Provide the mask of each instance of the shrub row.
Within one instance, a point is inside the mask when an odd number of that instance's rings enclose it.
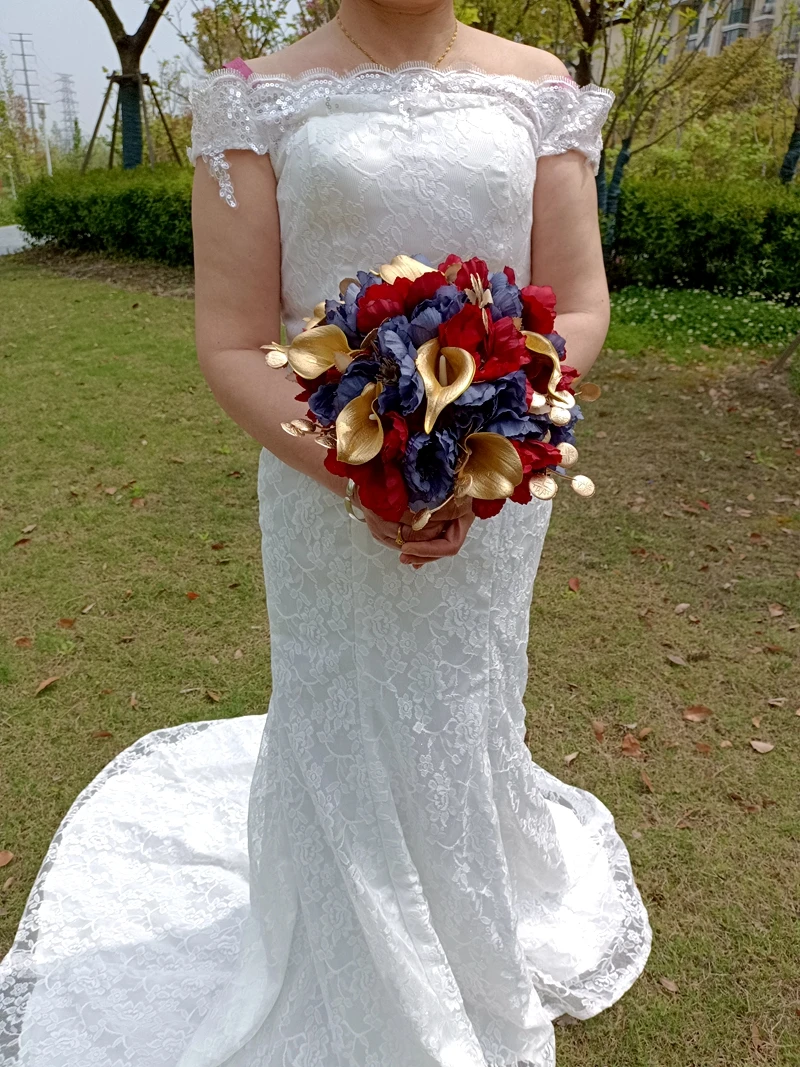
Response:
[[[616,287],[626,284],[725,291],[732,295],[757,294],[794,302],[800,301],[800,185],[786,187],[776,183],[731,184],[706,182],[674,182],[664,180],[630,181],[623,186],[616,242],[609,271],[611,283]]]
[[[766,183],[740,184],[651,180],[630,180],[623,188],[616,240],[609,266],[611,285],[710,289],[736,294],[758,293],[781,299],[800,300],[800,187]],[[17,207],[22,227],[35,237],[71,248],[107,252],[177,264],[192,263],[190,216],[191,169],[172,166],[126,172],[63,173],[52,179],[41,179],[23,188]]]
[[[16,203],[20,224],[32,237],[82,251],[97,251],[139,259],[152,259],[172,265],[192,264],[191,212],[190,214],[192,168],[170,165],[151,169],[143,167],[133,171],[91,171],[84,176],[74,172],[62,172],[53,178],[42,178],[24,187]]]

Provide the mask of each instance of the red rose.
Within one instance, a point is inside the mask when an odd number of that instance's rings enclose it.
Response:
[[[441,347],[460,347],[472,353],[477,359],[479,347],[485,339],[486,334],[481,311],[476,305],[466,304],[457,314],[447,321],[439,326],[439,340]]]
[[[412,284],[411,279],[399,278],[394,284],[381,283],[375,284],[366,289],[358,302],[357,325],[360,332],[365,333],[378,326],[387,319],[404,313],[406,296]]]
[[[511,318],[505,317],[490,323],[490,329],[483,346],[484,358],[474,376],[474,381],[492,380],[518,370],[527,354],[524,337],[515,326]]]
[[[477,258],[473,258],[463,262],[461,267],[456,276],[455,281],[456,286],[460,289],[468,289],[473,287],[472,277],[473,275],[478,277],[484,289],[488,287],[488,268],[485,262]]]
[[[505,503],[505,499],[483,500],[474,498],[472,501],[472,509],[474,513],[478,518],[485,519],[492,517],[501,511]]]
[[[555,320],[555,311],[556,299],[553,290],[548,286],[541,287],[530,285],[520,290],[520,295],[523,307],[523,329],[542,334],[548,334],[553,332]]]
[[[412,282],[405,299],[405,310],[409,315],[416,306],[422,302],[431,298],[440,287],[447,285],[447,281],[443,274],[438,271],[428,271]]]

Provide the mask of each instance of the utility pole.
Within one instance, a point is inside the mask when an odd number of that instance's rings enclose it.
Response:
[[[77,118],[77,103],[72,74],[57,74],[59,85],[59,101],[61,106],[62,124],[63,149],[66,153],[72,150],[75,137],[75,129]]]
[[[28,113],[32,135],[36,145],[36,124],[32,91],[33,87],[38,89],[38,82],[36,70],[32,35],[23,33],[11,34],[12,50],[12,56],[21,61],[21,66],[14,68],[15,73],[21,74],[28,105]],[[16,43],[18,51],[13,50]]]

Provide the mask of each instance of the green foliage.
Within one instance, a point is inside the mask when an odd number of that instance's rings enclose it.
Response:
[[[0,196],[0,226],[4,226],[13,224],[17,221],[14,208],[15,204],[14,200],[9,196]]]
[[[141,259],[154,259],[172,265],[191,264],[192,244],[190,206],[192,170],[164,165],[152,171],[144,166],[134,171],[95,171],[84,175],[67,172],[33,182],[20,191],[18,206],[20,225],[35,238],[55,242],[63,247],[87,251],[98,251]]]
[[[616,242],[609,275],[613,285],[635,284],[652,287],[715,289],[735,295],[755,293],[787,302],[800,301],[800,188],[772,183],[728,183],[696,181],[679,182],[653,179],[628,181],[623,188]]]
[[[773,301],[692,289],[649,289],[631,286],[612,294],[612,323],[607,347],[628,350],[659,349],[674,357],[704,355],[707,348],[766,348],[780,351],[800,330],[800,307],[787,306]]]

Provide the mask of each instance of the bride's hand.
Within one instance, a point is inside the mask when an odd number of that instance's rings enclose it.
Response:
[[[471,526],[476,517],[471,509],[446,523],[440,524],[443,528],[437,536],[418,540],[416,536],[408,540],[401,550],[400,563],[411,564],[415,569],[438,558],[455,556],[461,549]],[[425,527],[420,533],[424,533],[429,527]]]

